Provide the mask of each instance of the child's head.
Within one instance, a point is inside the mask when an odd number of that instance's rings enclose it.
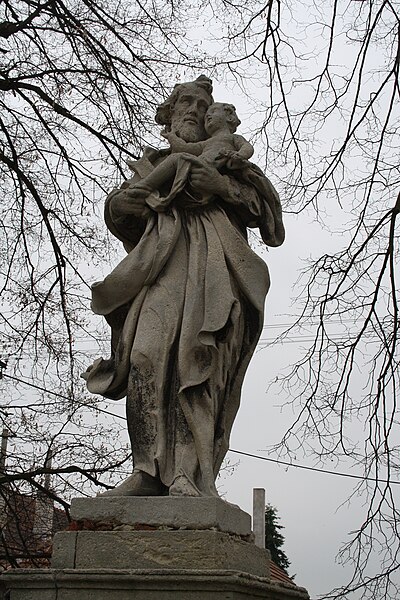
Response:
[[[227,125],[231,133],[235,132],[237,128],[241,123],[236,113],[236,110],[233,104],[215,102],[209,106],[205,116],[205,122],[204,126],[208,135],[212,135],[216,131],[220,130]]]

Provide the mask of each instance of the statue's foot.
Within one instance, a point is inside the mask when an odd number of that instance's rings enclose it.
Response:
[[[166,491],[166,488],[158,478],[151,476],[141,470],[136,471],[124,481],[113,489],[97,495],[100,497],[136,496],[158,496],[165,495]]]
[[[178,475],[169,489],[169,496],[183,496],[198,497],[202,495],[197,486],[193,483],[184,475]]]

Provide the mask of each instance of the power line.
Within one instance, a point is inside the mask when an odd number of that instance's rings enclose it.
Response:
[[[273,463],[315,472],[360,480],[371,481],[377,483],[393,484],[400,485],[400,481],[387,480],[383,479],[357,475],[313,467],[308,466],[306,465],[296,464],[278,459],[275,459],[229,448],[229,451],[233,453]],[[7,374],[3,374],[2,376],[10,379],[52,395],[62,398],[71,402],[71,398],[62,394],[49,390],[43,387]],[[126,418],[101,408],[95,407],[95,410],[124,420]]]
[[[257,455],[236,450],[230,448],[229,451],[237,454],[245,456],[279,464],[290,467],[294,467],[306,470],[327,474],[344,477],[357,479],[358,480],[363,480],[376,482],[388,484],[395,484],[400,485],[400,481],[396,481],[383,479],[357,475],[335,471],[317,468],[299,464],[295,464],[290,462]]]
[[[302,317],[296,317],[295,321],[289,322],[276,322],[266,323],[263,327],[263,329],[276,328],[288,329],[296,325]],[[358,321],[364,321],[360,316],[356,319],[347,317],[346,318],[338,319],[339,318],[331,319],[328,314],[325,318],[329,324],[338,324],[355,323]],[[305,317],[307,325],[311,326],[315,325],[319,325],[323,320],[322,318],[313,318]],[[4,310],[0,312],[0,316],[7,315],[15,316],[15,312],[10,310]],[[87,298],[87,300],[91,301],[91,298]],[[79,339],[86,339],[84,338],[76,338]]]
[[[293,322],[285,323],[273,323],[265,324],[262,329],[265,330],[278,329],[282,329],[284,334],[285,332],[297,327],[298,320]],[[74,343],[85,343],[93,341],[94,338],[99,342],[109,342],[110,336],[101,335],[96,337],[95,335],[88,335],[83,337],[73,336]],[[289,335],[285,335],[283,341],[290,340],[298,341],[294,338],[300,337],[301,340],[306,337],[314,340],[314,335],[308,331],[303,334],[300,332]],[[357,320],[349,318],[345,319],[329,319],[328,323],[329,325],[336,324],[342,325],[351,324],[356,324]],[[311,320],[302,325],[302,329],[309,329],[313,327],[321,325],[322,320]],[[274,336],[272,337],[261,337],[260,341],[275,341],[280,336]],[[329,334],[331,336],[342,336],[345,332],[336,331]],[[66,340],[61,340],[62,342]]]
[[[279,336],[275,337],[260,337],[257,345],[259,349],[263,349],[274,344],[278,345],[289,344],[298,344],[302,343],[307,344],[312,343],[316,340],[316,336],[309,334],[305,335],[286,335],[280,339]],[[357,335],[357,332],[350,333],[348,331],[342,333],[338,332],[330,334],[326,336],[326,342],[336,342],[347,341],[351,340],[351,335]],[[97,347],[90,347],[80,348],[76,347],[76,345],[81,344],[93,341],[89,338],[76,338],[75,353],[95,353],[93,352],[101,353],[101,348]],[[30,356],[32,355],[27,351],[23,351],[19,353],[19,357]],[[99,338],[98,342],[110,342],[110,338]],[[347,334],[346,340],[344,337]]]
[[[47,389],[43,387],[33,383],[7,374],[3,374],[3,377],[10,379],[44,392],[48,394],[51,394],[55,396],[68,401],[71,402],[71,398],[62,394]],[[96,406],[95,410],[109,415],[118,418],[125,420],[125,417],[100,408]],[[81,406],[88,408],[86,405],[81,403]]]

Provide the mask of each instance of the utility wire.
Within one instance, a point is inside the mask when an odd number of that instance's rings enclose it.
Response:
[[[3,377],[10,379],[44,392],[48,394],[51,394],[55,396],[68,401],[71,402],[71,398],[62,394],[47,389],[43,387],[28,381],[15,377],[3,373]],[[95,410],[109,415],[118,418],[125,420],[125,417],[100,408],[96,406]],[[91,408],[86,405],[81,403],[81,407]]]
[[[313,467],[299,464],[295,464],[290,462],[245,452],[233,449],[229,449],[230,452],[240,455],[249,457],[290,467],[295,467],[300,469],[333,475],[361,480],[370,481],[388,484],[393,484],[400,485],[400,481],[387,480],[383,479],[357,475]],[[54,392],[43,387],[7,374],[3,374],[3,377],[5,377],[23,384],[34,388],[49,394],[51,394],[71,402],[71,398],[56,392]],[[95,410],[124,420],[126,418],[101,408],[95,407]]]
[[[299,344],[302,343],[311,343],[315,341],[315,336],[310,334],[300,335],[286,335],[280,339],[279,336],[275,337],[260,337],[257,344],[258,351],[274,344],[279,345],[291,343]],[[101,349],[98,347],[87,347],[81,348],[76,346],[93,341],[89,338],[80,338],[75,340],[76,343],[75,348],[75,353],[83,353],[81,352],[90,353],[101,353]],[[329,334],[329,338],[326,339],[327,342],[340,342],[344,340],[348,342],[349,338],[349,331],[341,333],[339,332]],[[30,356],[32,355],[27,351],[23,351],[19,353],[19,357]],[[109,338],[99,338],[99,342],[110,342]],[[357,333],[352,334],[350,331],[350,335],[354,335]],[[345,334],[347,334],[347,338],[345,339]]]
[[[294,467],[306,470],[349,478],[353,478],[359,480],[363,480],[376,482],[388,484],[395,484],[400,485],[400,481],[396,481],[383,479],[357,475],[335,471],[328,470],[299,464],[297,464],[268,457],[261,456],[232,449],[229,449],[229,451],[237,454],[270,462],[283,465],[290,467]]]

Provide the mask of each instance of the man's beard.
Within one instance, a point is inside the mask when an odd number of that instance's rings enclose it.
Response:
[[[205,131],[202,125],[189,121],[183,121],[173,124],[172,131],[176,133],[186,142],[197,142],[205,139],[206,135]]]

